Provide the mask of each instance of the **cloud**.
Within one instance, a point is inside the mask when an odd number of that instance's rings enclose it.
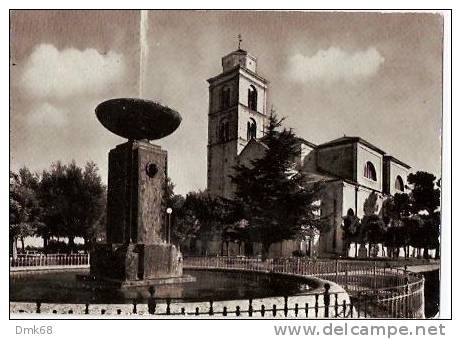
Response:
[[[34,128],[39,127],[62,127],[68,124],[67,117],[67,111],[63,109],[59,109],[47,102],[46,102],[39,105],[29,112],[27,116],[27,122],[29,126]]]
[[[373,46],[363,51],[359,51],[351,53],[335,47],[331,47],[326,50],[320,50],[312,56],[306,56],[299,54],[292,56],[288,61],[288,77],[295,81],[305,83],[320,81],[327,83],[342,81],[351,82],[367,78],[377,73],[381,65],[386,60]]]
[[[101,54],[94,49],[79,50],[72,48],[65,49],[60,51],[54,46],[49,44],[40,44],[33,51],[26,61],[23,68],[20,81],[21,86],[26,90],[27,94],[39,98],[46,99],[50,98],[65,99],[70,97],[84,94],[87,95],[97,95],[115,83],[120,82],[123,78],[125,67],[123,56],[110,50],[107,54]]]

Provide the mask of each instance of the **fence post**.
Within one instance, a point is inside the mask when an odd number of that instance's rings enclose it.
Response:
[[[170,305],[171,301],[170,297],[169,299],[168,297],[166,300],[167,305],[166,308],[166,315],[170,315],[171,313]]]
[[[211,317],[214,313],[213,306],[213,300],[208,301],[210,302],[209,314]]]
[[[338,315],[338,293],[335,293],[335,303],[334,307],[335,311],[335,316],[337,319]]]
[[[286,318],[288,314],[288,296],[284,296],[284,314]]]
[[[375,260],[373,263],[373,286],[376,290],[377,286],[377,280],[376,276],[377,270],[377,263]]]
[[[314,304],[315,317],[318,318],[318,314],[319,306],[318,304],[319,294],[315,294],[315,306]]]
[[[336,278],[335,282],[338,283],[339,267],[339,262],[337,258],[335,261],[335,280]]]
[[[329,292],[330,288],[330,284],[326,283],[324,286],[325,289],[324,294],[324,316],[325,318],[329,318],[329,314],[330,298]]]
[[[148,313],[151,314],[155,314],[156,310],[156,301],[154,297],[152,295],[148,300]]]
[[[252,299],[253,298],[249,298],[249,306],[248,311],[249,317],[252,317],[253,312]]]
[[[347,291],[348,287],[348,265],[346,261],[345,266],[345,288]]]

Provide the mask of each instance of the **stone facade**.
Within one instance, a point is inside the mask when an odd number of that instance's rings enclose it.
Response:
[[[384,160],[383,177],[384,183],[383,189],[384,193],[392,195],[396,193],[400,193],[405,192],[407,185],[407,179],[408,171],[410,167],[398,160],[390,156],[384,156]]]
[[[237,162],[237,157],[251,139],[262,137],[266,118],[266,101],[267,81],[256,73],[256,59],[243,50],[238,50],[222,58],[223,72],[219,75],[209,79],[208,150],[208,166],[207,187],[211,194],[230,198],[234,190],[230,177]]]
[[[323,256],[336,256],[344,254],[344,244],[342,226],[343,218],[350,210],[361,219],[365,213],[365,206],[374,198],[374,213],[380,214],[384,199],[389,195],[405,191],[407,177],[410,166],[387,154],[378,147],[359,137],[345,136],[320,145],[316,145],[299,137],[298,155],[295,161],[297,169],[305,173],[309,185],[320,184],[321,189],[318,193],[319,217],[324,218],[328,226],[323,233],[302,241],[288,240],[271,246],[268,257],[289,256],[295,251],[308,252],[307,248],[309,244],[311,254]],[[232,167],[238,164],[249,166],[252,160],[263,156],[267,147],[261,139],[267,113],[266,104],[267,82],[256,73],[256,59],[244,51],[238,50],[222,58],[223,73],[209,80],[210,91],[208,142],[208,190],[215,196],[231,197],[235,188],[231,184]],[[201,244],[202,254],[257,255],[261,253],[261,244],[224,244],[220,235],[214,235],[213,241],[208,244]],[[223,88],[230,88],[230,107],[222,108]],[[258,92],[258,99],[252,110],[249,96],[251,95],[250,85]],[[250,118],[257,123],[257,132],[251,138],[248,131]],[[222,138],[220,127],[223,121],[229,123],[228,133]]]

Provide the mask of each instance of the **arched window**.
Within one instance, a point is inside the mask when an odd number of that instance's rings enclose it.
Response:
[[[374,165],[370,162],[369,161],[365,164],[364,171],[364,177],[374,181],[377,181],[376,171]]]
[[[256,88],[252,85],[251,84],[248,90],[248,106],[250,110],[258,111],[257,110],[257,92]]]
[[[226,120],[221,120],[218,130],[218,136],[219,142],[225,142],[230,140],[229,129],[229,122]]]
[[[256,122],[253,118],[249,118],[251,119],[247,122],[247,140],[252,140],[250,139],[256,138],[256,134],[257,128]]]
[[[231,91],[230,87],[226,86],[225,86],[221,88],[220,98],[221,106],[222,110],[231,106]]]
[[[403,192],[404,190],[404,185],[402,177],[399,175],[397,175],[395,182],[395,188],[398,192],[399,191]]]

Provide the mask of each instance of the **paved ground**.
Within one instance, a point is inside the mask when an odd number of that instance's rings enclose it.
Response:
[[[432,263],[430,264],[413,266],[409,266],[407,267],[408,271],[415,273],[419,273],[438,270],[440,269],[440,264],[438,263]]]

